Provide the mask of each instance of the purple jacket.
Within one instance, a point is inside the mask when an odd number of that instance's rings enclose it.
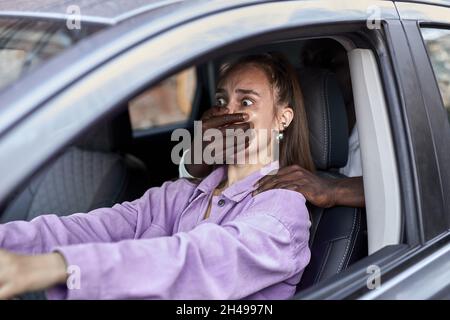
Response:
[[[56,287],[47,291],[48,298],[53,299],[286,299],[292,296],[310,257],[308,244],[310,221],[304,198],[300,193],[281,189],[270,190],[252,197],[253,186],[263,175],[259,170],[229,187],[219,196],[213,196],[210,217],[205,220],[203,218],[214,189],[226,175],[226,167],[219,167],[197,185],[185,179],[165,183],[160,187],[150,188],[140,199],[115,205],[111,208],[100,208],[86,214],[80,213],[65,217],[53,215],[43,215],[29,222],[18,221],[0,225],[0,247],[17,253],[36,254],[57,251],[64,256],[68,264],[80,268],[79,289],[69,289],[65,286]]]

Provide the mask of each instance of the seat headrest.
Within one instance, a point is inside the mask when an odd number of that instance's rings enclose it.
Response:
[[[310,147],[316,168],[320,170],[327,170],[333,168],[340,168],[346,166],[348,155],[348,133],[347,114],[344,100],[335,75],[329,70],[318,68],[303,68],[298,70],[298,74],[304,97],[305,107],[307,115],[310,134]]]
[[[117,115],[98,124],[84,135],[75,145],[81,148],[88,150],[108,152],[114,152],[125,151],[130,144],[132,139],[132,130],[128,110]]]

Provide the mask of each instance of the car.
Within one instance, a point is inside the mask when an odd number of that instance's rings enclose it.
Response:
[[[450,1],[383,1],[373,0],[343,1],[173,0],[73,0],[70,6],[58,0],[22,1],[5,0],[0,3],[0,204],[0,223],[17,220],[28,220],[45,213],[67,214],[89,210],[136,198],[147,189],[179,176],[177,164],[171,161],[171,151],[176,143],[171,134],[176,129],[192,130],[194,123],[212,103],[217,72],[225,58],[253,52],[279,51],[286,54],[297,69],[303,86],[311,134],[319,137],[311,146],[320,174],[339,178],[337,170],[346,164],[347,129],[342,123],[346,111],[335,72],[323,66],[303,66],[299,57],[306,44],[325,40],[333,42],[340,48],[328,53],[333,56],[341,50],[346,54],[356,121],[359,136],[366,209],[344,207],[322,208],[310,207],[312,226],[310,245],[312,256],[293,299],[450,299],[450,149],[447,144],[450,140]],[[327,160],[320,159],[317,154],[327,154]]]

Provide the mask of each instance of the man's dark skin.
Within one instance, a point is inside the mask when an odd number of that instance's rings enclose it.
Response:
[[[308,202],[316,206],[326,208],[335,206],[364,207],[365,203],[363,183],[363,177],[339,178],[324,178],[312,173],[297,165],[294,165],[278,169],[277,175],[268,175],[261,179],[256,185],[256,190],[252,193],[255,195],[270,189],[286,189],[302,193]],[[335,72],[346,103],[349,126],[349,134],[355,125],[355,117],[352,102],[351,82],[348,72],[348,62],[345,50],[341,50],[338,55],[335,55],[325,60],[326,67]],[[241,128],[245,130],[251,127],[244,117],[244,114],[227,114],[226,108],[213,107],[205,112],[201,119],[203,124],[203,132],[210,128],[217,128],[222,130],[225,128]],[[212,170],[212,166],[204,164],[186,164],[186,170],[193,176],[201,178],[209,174]],[[310,52],[312,52],[317,56],[324,52],[337,52],[328,46],[334,47],[335,43],[330,41],[321,43],[315,42],[315,48],[311,48]],[[310,63],[318,64],[318,61],[310,61]]]
[[[334,179],[332,178],[322,178],[315,174],[308,171],[297,165],[280,168],[277,174],[273,176],[269,175],[264,177],[256,184],[257,188],[253,195],[257,194],[270,189],[286,189],[299,192],[303,194],[308,202],[316,206],[326,208],[337,206],[364,207],[364,195],[361,177],[345,178]]]
[[[202,125],[202,132],[204,133],[209,129],[217,129],[221,130],[225,138],[225,129],[231,129],[236,130],[241,129],[245,132],[246,130],[251,128],[252,124],[248,121],[248,115],[244,113],[236,113],[228,114],[229,110],[225,107],[214,106],[206,111],[201,117]],[[194,177],[202,178],[208,175],[212,171],[213,167],[212,165],[204,164],[192,164],[194,163],[192,155],[197,152],[194,148],[194,142],[192,145],[192,150],[186,154],[186,160],[185,169]],[[203,153],[203,149],[211,142],[203,142],[202,150],[197,151],[201,154]],[[248,140],[245,142],[248,147]]]

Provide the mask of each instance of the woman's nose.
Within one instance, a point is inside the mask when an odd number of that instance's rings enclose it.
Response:
[[[237,113],[240,111],[239,107],[240,107],[238,103],[232,102],[226,107],[230,110],[229,111],[230,114]]]

